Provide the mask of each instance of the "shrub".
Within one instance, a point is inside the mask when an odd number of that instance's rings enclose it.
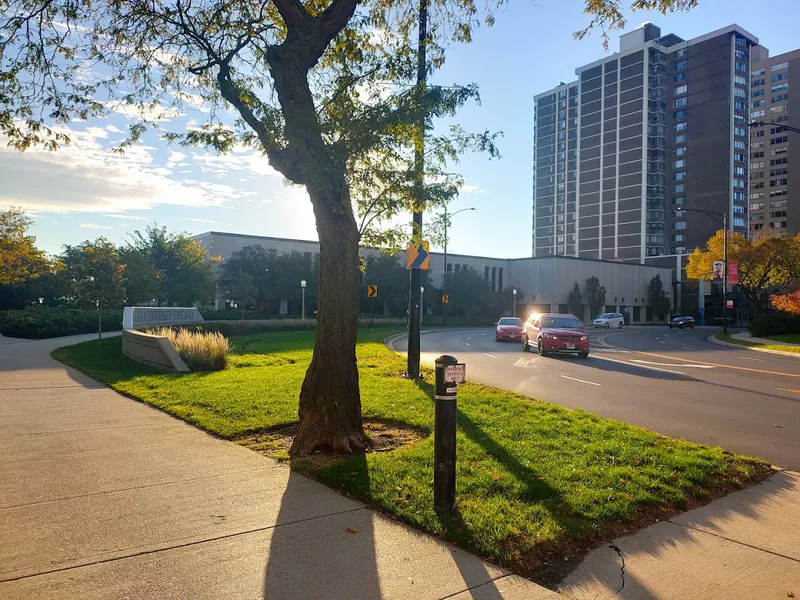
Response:
[[[32,339],[41,339],[97,332],[98,322],[97,310],[68,308],[64,306],[56,307],[39,306],[16,310],[0,311],[0,334],[9,337]],[[103,310],[103,331],[118,331],[122,329],[122,310]]]
[[[755,337],[766,337],[778,335],[800,333],[800,315],[795,315],[785,312],[777,312],[766,315],[760,316],[750,323],[749,328],[751,334]]]
[[[181,358],[192,371],[205,371],[222,370],[226,368],[231,348],[227,339],[218,332],[212,332],[194,331],[186,329],[176,329],[165,327],[150,330],[146,333],[167,337],[174,347]]]

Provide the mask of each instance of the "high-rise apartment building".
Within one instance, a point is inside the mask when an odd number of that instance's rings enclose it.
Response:
[[[800,148],[797,141],[797,134],[783,129],[783,124],[797,127],[800,122],[800,93],[791,94],[791,81],[800,82],[800,49],[770,58],[766,49],[759,47],[753,51],[751,93],[751,122],[764,124],[751,126],[750,201],[750,236],[765,235],[792,235],[800,233]],[[794,140],[795,151],[790,151]]]
[[[568,255],[580,257],[644,262],[666,256],[684,255],[701,245],[721,226],[714,218],[690,210],[697,209],[719,214],[727,213],[732,231],[748,231],[748,180],[751,50],[759,41],[736,24],[687,41],[673,34],[664,35],[651,23],[620,37],[620,51],[576,70],[579,79],[534,97],[534,106],[533,256]]]

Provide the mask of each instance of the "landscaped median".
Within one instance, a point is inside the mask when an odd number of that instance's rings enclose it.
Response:
[[[800,347],[783,344],[780,342],[796,343],[800,343],[800,336],[796,335],[776,336],[764,339],[769,339],[776,342],[773,344],[765,344],[743,339],[739,339],[726,334],[718,333],[712,336],[714,339],[727,344],[732,344],[760,350],[783,352],[800,355]]]
[[[419,384],[401,377],[406,361],[383,345],[384,333],[359,332],[358,356],[364,420],[372,438],[369,454],[342,458],[318,455],[295,461],[292,467],[424,530],[435,533],[485,557],[544,583],[551,583],[588,549],[629,530],[766,477],[771,469],[762,461],[670,438],[578,410],[570,410],[493,388],[469,383],[459,386],[457,516],[441,518],[433,511],[433,448],[430,434],[433,427],[432,372],[424,369],[425,381]],[[280,332],[231,338],[234,349],[227,370],[207,373],[161,374],[123,358],[119,338],[91,342],[55,350],[53,356],[123,393],[162,409],[208,431],[284,459],[297,415],[297,398],[312,352],[314,332]]]

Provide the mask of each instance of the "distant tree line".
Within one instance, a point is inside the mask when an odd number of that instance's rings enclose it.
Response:
[[[63,306],[104,310],[129,305],[151,304],[160,306],[175,305],[189,306],[197,301],[208,302],[215,296],[216,286],[211,268],[212,259],[202,245],[183,234],[168,232],[165,227],[149,226],[132,234],[127,242],[119,246],[103,237],[73,245],[64,245],[61,254],[49,256],[35,245],[35,238],[27,233],[32,221],[21,209],[0,210],[0,309],[20,309],[33,306]]]

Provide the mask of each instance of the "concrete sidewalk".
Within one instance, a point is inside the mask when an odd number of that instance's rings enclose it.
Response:
[[[721,600],[784,600],[800,596],[800,474],[783,472],[752,488],[731,494],[704,507],[690,511],[617,540],[590,553],[578,568],[559,585],[560,593],[575,600]]]
[[[373,600],[383,598],[412,599],[557,600],[560,596],[436,539],[413,530],[245,448],[212,437],[161,412],[124,397],[49,358],[49,352],[57,347],[94,337],[90,335],[58,340],[30,341],[4,339],[0,345],[0,595],[3,599],[116,598],[233,598]]]

